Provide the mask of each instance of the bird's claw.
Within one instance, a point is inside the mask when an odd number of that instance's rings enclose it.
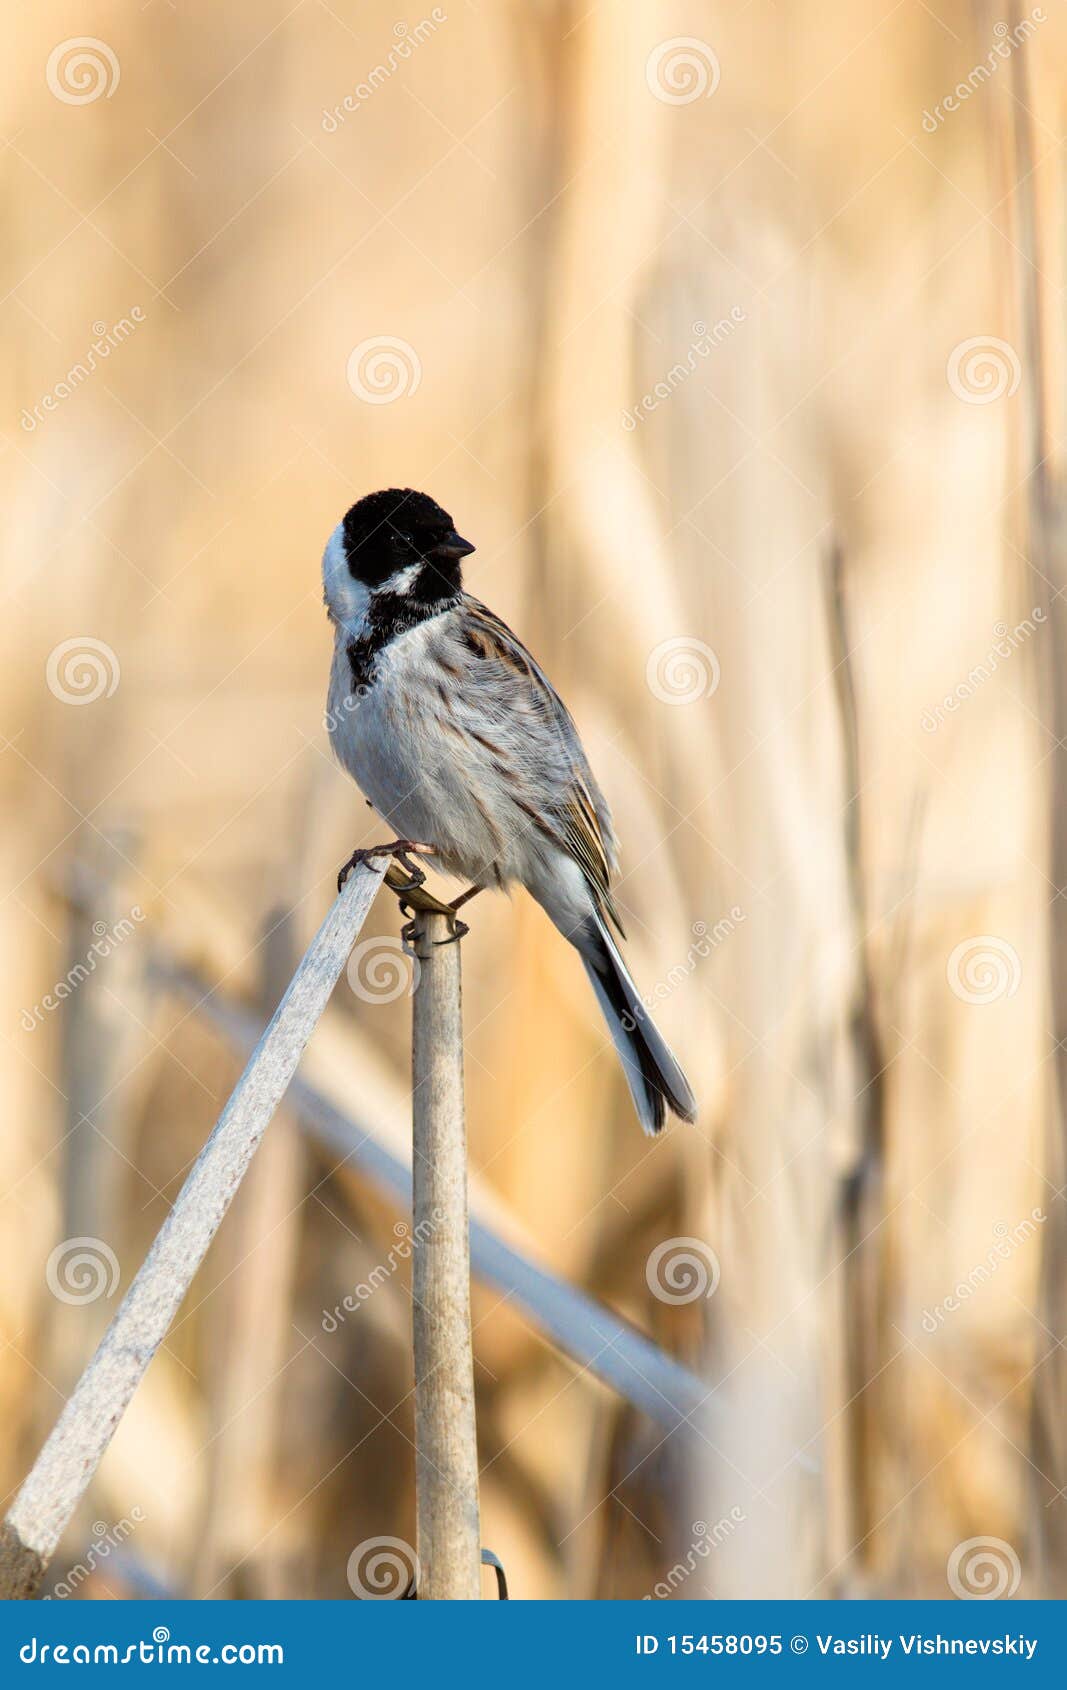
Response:
[[[416,917],[412,916],[401,929],[400,937],[404,953],[417,959],[415,944],[417,925]],[[469,925],[454,917],[450,924],[450,933],[446,939],[432,942],[435,947],[452,944],[464,938],[469,932]],[[401,913],[410,914],[409,907],[401,903]]]
[[[435,945],[456,943],[469,932],[468,926],[457,918],[456,909],[479,888],[474,888],[458,900],[456,906],[444,905],[430,894],[412,904],[408,900],[408,895],[425,886],[426,876],[410,854],[432,856],[436,854],[435,846],[407,839],[398,839],[385,844],[356,849],[338,874],[338,888],[340,892],[350,872],[361,863],[388,856],[394,858],[408,876],[407,880],[397,880],[392,870],[387,872],[386,885],[397,895],[401,914],[407,918],[400,935],[405,953],[414,957],[417,911],[445,914],[449,924],[449,935],[445,940],[433,941]]]
[[[437,946],[447,945],[457,942],[467,935],[470,930],[468,925],[454,916],[450,925],[450,934],[448,938],[433,943]]]
[[[410,876],[409,881],[393,886],[393,891],[401,895],[415,890],[426,883],[426,875],[410,859],[405,851],[396,851],[394,854],[396,861],[400,863]]]
[[[425,883],[425,874],[411,861],[409,853],[414,852],[429,855],[433,853],[434,847],[409,840],[396,840],[382,845],[356,849],[338,872],[337,887],[340,893],[350,873],[359,865],[377,858],[392,856],[402,865],[409,875],[409,881],[393,889],[400,892],[412,891]]]

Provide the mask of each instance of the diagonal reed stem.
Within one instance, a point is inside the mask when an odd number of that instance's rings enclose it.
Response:
[[[0,1598],[32,1596],[136,1389],[175,1316],[298,1064],[301,1054],[325,1007],[386,872],[387,859],[361,865],[351,874],[308,949],[133,1282],[14,1501],[0,1532]]]

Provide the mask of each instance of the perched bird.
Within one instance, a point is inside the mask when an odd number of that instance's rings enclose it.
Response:
[[[323,560],[325,600],[335,634],[327,719],[334,753],[377,811],[401,837],[389,847],[356,852],[348,865],[385,849],[421,852],[444,871],[473,883],[452,910],[484,888],[522,883],[581,955],[621,1059],[639,1119],[648,1134],[661,1130],[667,1109],[689,1122],[695,1118],[695,1098],[679,1065],[650,1019],[610,930],[622,930],[609,885],[617,864],[617,844],[607,803],[594,779],[572,718],[537,663],[503,621],[461,588],[461,560],[476,549],[456,532],[452,519],[429,495],[394,488],[368,495],[352,506],[328,539]]]

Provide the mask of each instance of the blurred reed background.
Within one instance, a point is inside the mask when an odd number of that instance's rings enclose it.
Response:
[[[464,948],[470,1138],[474,1176],[546,1261],[630,1319],[715,1386],[700,1434],[667,1436],[543,1343],[499,1296],[475,1290],[484,1541],[504,1559],[515,1596],[941,1596],[990,1579],[1002,1594],[1065,1595],[1063,1090],[1067,1074],[1067,697],[1063,683],[1064,19],[1060,0],[1026,11],[946,0],[638,4],[635,0],[459,0],[405,14],[379,0],[42,3],[14,8],[4,60],[3,454],[3,1126],[0,1135],[0,1469],[14,1490],[218,1113],[241,1063],[147,968],[160,944],[246,1005],[270,1006],[331,897],[337,864],[381,832],[329,757],[322,719],[330,648],[318,572],[324,538],[357,495],[397,483],[431,491],[479,546],[467,580],[532,645],[574,710],[621,831],[631,961],[703,1101],[698,1125],[643,1142],[578,962],[525,896],[477,902]],[[356,1546],[414,1534],[409,1276],[398,1212],[282,1115],[116,1440],[53,1572],[78,1594],[349,1595]],[[405,1129],[410,1006],[388,897],[307,1058],[337,1098]],[[695,1260],[657,1278],[680,1239]]]

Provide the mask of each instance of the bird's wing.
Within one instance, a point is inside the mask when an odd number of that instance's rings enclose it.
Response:
[[[538,663],[506,624],[478,600],[464,594],[462,602],[461,634],[469,651],[478,658],[490,660],[508,670],[510,685],[518,687],[529,719],[551,730],[555,753],[564,776],[563,791],[555,794],[538,819],[575,861],[597,897],[621,933],[622,926],[610,892],[610,882],[619,857],[609,807],[591,771],[573,719]]]

